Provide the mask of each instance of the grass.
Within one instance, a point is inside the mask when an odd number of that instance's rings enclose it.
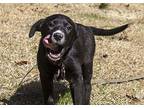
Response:
[[[57,104],[62,105],[71,105],[72,104],[72,100],[70,90],[68,90],[63,94],[65,95],[61,95],[57,103]]]
[[[83,13],[78,15],[81,17],[83,17],[87,19],[92,19],[90,20],[94,19],[97,20],[102,19],[106,19],[106,17],[96,14],[92,13],[87,13],[83,14]]]
[[[40,33],[36,33],[34,37],[30,39],[28,37],[28,33],[32,24],[36,21],[49,15],[57,13],[61,13],[69,16],[76,22],[86,25],[91,25],[102,28],[107,27],[115,27],[126,23],[132,20],[135,22],[139,21],[139,23],[135,23],[126,30],[125,33],[117,34],[114,38],[96,37],[96,51],[94,59],[93,76],[92,83],[96,83],[96,80],[103,79],[122,79],[130,77],[139,75],[143,75],[144,65],[143,67],[144,61],[144,38],[144,34],[143,30],[144,28],[144,24],[142,20],[144,16],[143,12],[144,8],[144,5],[140,4],[129,4],[129,7],[126,7],[126,4],[111,4],[105,9],[99,9],[99,4],[61,4],[63,5],[55,4],[0,4],[0,25],[1,23],[0,30],[0,72],[0,104],[42,104],[42,95],[41,86],[39,81],[38,70],[37,68],[32,71],[26,78],[24,83],[22,87],[17,88],[17,86],[23,77],[36,63],[36,55],[39,41],[40,37]],[[122,105],[129,104],[144,104],[144,99],[140,97],[139,101],[135,101],[135,100],[127,97],[127,95],[131,96],[136,97],[141,93],[141,96],[144,97],[143,93],[140,92],[144,89],[144,81],[140,80],[127,83],[112,85],[106,85],[104,86],[97,84],[92,85],[91,102],[92,105],[101,104],[118,104]],[[72,102],[69,89],[65,91],[57,86],[58,91],[65,92],[60,97],[57,104],[72,104]],[[26,61],[21,65],[19,65],[22,61]],[[109,56],[104,57],[105,53]]]

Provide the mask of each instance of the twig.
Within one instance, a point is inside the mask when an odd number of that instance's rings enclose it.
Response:
[[[96,80],[96,82],[94,83],[91,84],[93,85],[98,84],[102,85],[111,84],[118,84],[128,82],[137,80],[144,79],[144,76],[140,75],[139,76],[131,77],[132,78],[120,79],[106,80],[107,79]],[[19,88],[22,84],[23,82],[23,81],[26,77],[37,65],[34,65],[26,74],[22,79],[18,85]]]
[[[107,80],[97,80],[96,83],[92,83],[92,85],[99,84],[103,85],[108,84],[118,84],[132,81],[137,80],[144,79],[144,76],[140,75],[139,76],[131,77],[132,78],[121,79]]]
[[[23,82],[23,81],[26,77],[37,65],[35,64],[25,75],[22,79],[18,85],[19,88],[22,84]]]

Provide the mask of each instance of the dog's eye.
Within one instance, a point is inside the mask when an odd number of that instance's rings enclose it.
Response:
[[[67,27],[68,25],[69,24],[65,22],[64,25],[64,27]]]
[[[54,19],[53,24],[58,24],[58,22],[59,21],[55,20]]]
[[[70,31],[72,28],[70,24],[66,22],[63,23],[64,27],[68,30],[66,31]]]
[[[48,27],[53,27],[55,25],[52,23],[47,24],[50,26]]]
[[[73,28],[70,26],[68,26],[67,29],[70,30]]]

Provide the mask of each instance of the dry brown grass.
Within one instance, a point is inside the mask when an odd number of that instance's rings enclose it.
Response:
[[[117,35],[117,37],[108,37],[110,38],[103,37],[99,37],[96,39],[97,47],[96,53],[94,61],[94,70],[92,83],[99,79],[120,79],[127,78],[138,75],[144,75],[144,65],[144,31],[143,33],[144,25],[144,13],[143,15],[144,5],[142,4],[130,4],[129,6],[126,4],[110,4],[108,8],[101,10],[98,8],[98,4],[0,4],[0,41],[0,83],[0,100],[5,101],[9,100],[8,103],[11,104],[41,104],[41,94],[40,85],[38,77],[37,78],[38,72],[35,68],[29,76],[24,80],[27,80],[22,87],[21,86],[18,90],[17,86],[22,78],[26,73],[36,62],[36,54],[40,35],[38,32],[35,37],[31,39],[28,38],[28,33],[31,26],[34,22],[41,18],[57,13],[62,13],[71,17],[75,21],[87,25],[91,25],[104,28],[109,28],[117,26],[126,23],[131,22],[135,22],[125,32]],[[91,104],[144,104],[144,80],[114,85],[93,85],[93,88],[91,98]],[[106,58],[102,57],[106,54],[109,56]],[[129,98],[131,97],[136,97],[137,99]],[[1,101],[0,104],[4,104]]]

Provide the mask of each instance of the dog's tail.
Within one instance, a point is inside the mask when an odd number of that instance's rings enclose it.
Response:
[[[90,27],[92,30],[94,34],[94,35],[103,36],[108,36],[116,34],[120,32],[121,32],[127,28],[129,28],[127,27],[131,24],[126,24],[112,29],[103,29],[94,27]]]

